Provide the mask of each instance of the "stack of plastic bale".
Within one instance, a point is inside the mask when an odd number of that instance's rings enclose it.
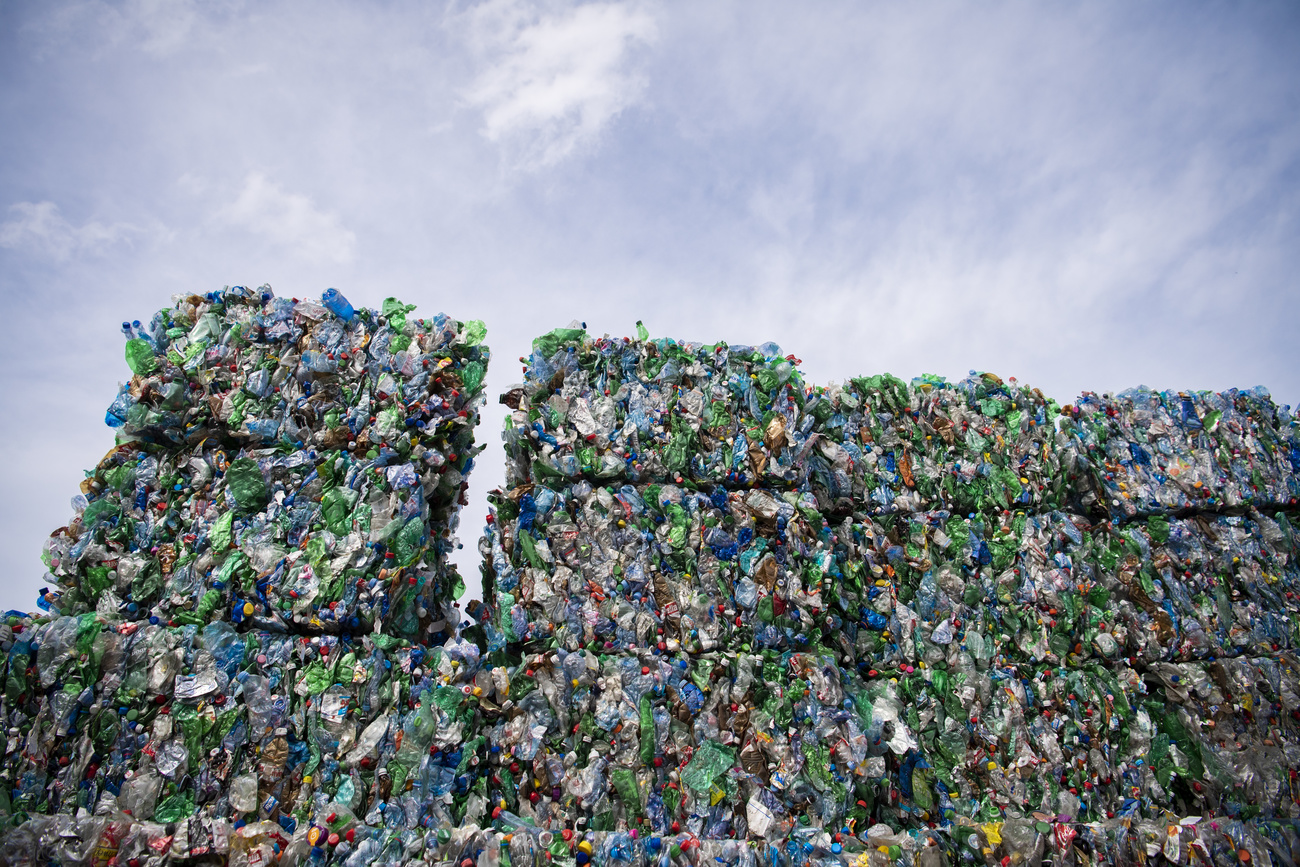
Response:
[[[489,604],[480,610],[490,661],[513,666],[511,703],[490,733],[491,797],[499,829],[540,828],[553,855],[585,861],[650,860],[677,849],[736,863],[735,840],[757,843],[756,855],[786,862],[955,858],[1023,862],[1048,849],[1096,863],[1146,858],[1154,842],[1172,856],[1222,848],[1221,825],[1259,858],[1293,831],[1259,823],[1295,816],[1297,661],[1291,656],[1296,548],[1287,517],[1200,515],[1112,526],[1097,500],[1087,460],[1042,394],[982,373],[953,386],[931,376],[906,384],[887,375],[810,389],[780,350],[591,338],[574,328],[539,338],[523,384],[508,390],[506,491],[497,493],[482,547]]]
[[[40,615],[11,614],[3,628],[5,750],[0,812],[7,827],[0,860],[12,864],[158,864],[195,858],[239,864],[411,862],[439,850],[438,831],[482,819],[487,797],[478,731],[484,674],[477,646],[456,635],[459,578],[450,562],[457,506],[471,462],[487,352],[481,324],[410,317],[411,308],[390,299],[381,311],[355,309],[333,289],[319,303],[275,298],[267,288],[182,297],[145,327],[128,325],[127,357],[134,375],[108,413],[120,443],[86,479],[73,522],[54,533],[44,553],[58,590],[42,594]]]
[[[79,617],[21,618],[6,627],[8,744],[5,761],[4,812],[13,825],[0,847],[6,863],[87,863],[86,856],[132,858],[217,856],[232,863],[298,863],[387,846],[410,861],[424,850],[426,834],[482,817],[486,798],[474,792],[477,647],[458,638],[430,648],[379,633],[349,638],[237,631],[228,621],[182,627],[110,621],[90,612]]]
[[[109,616],[177,624],[202,624],[214,618],[275,630],[355,632],[376,627],[414,640],[443,631],[449,605],[464,586],[448,559],[467,473],[476,451],[472,441],[488,357],[481,323],[460,323],[441,314],[430,320],[407,318],[414,308],[388,298],[382,311],[356,310],[333,289],[320,303],[276,297],[266,287],[252,292],[239,288],[198,296],[178,296],[175,305],[158,313],[147,328],[128,325],[127,359],[134,374],[108,411],[107,422],[118,429],[118,445],[84,481],[73,521],[50,536],[45,553],[65,615],[93,609]]]
[[[1123,392],[1113,398],[1087,393],[1069,410],[1062,432],[1071,439],[1074,453],[1086,455],[1091,484],[1114,519],[1123,520],[1146,514],[1191,511],[1211,512],[1248,506],[1271,509],[1298,504],[1300,493],[1300,426],[1285,407],[1274,405],[1267,390],[1258,387],[1247,391],[1209,392],[1155,392],[1143,387]]]

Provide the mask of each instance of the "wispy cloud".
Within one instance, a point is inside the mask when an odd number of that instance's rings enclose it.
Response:
[[[303,259],[346,263],[352,260],[356,239],[355,233],[344,226],[337,213],[319,210],[309,196],[287,192],[259,171],[248,175],[236,199],[216,213],[217,222],[253,233]]]
[[[186,43],[198,18],[196,4],[191,0],[130,0],[125,5],[123,12],[125,19],[138,34],[140,47],[147,52],[159,55],[169,54],[179,49]]]
[[[506,359],[526,352],[535,334],[578,317],[598,333],[628,334],[641,318],[656,336],[757,343],[771,338],[803,359],[810,382],[881,371],[960,376],[973,367],[1017,376],[1066,402],[1083,388],[1268,386],[1288,404],[1300,395],[1292,325],[1300,311],[1295,275],[1300,259],[1300,8],[1297,4],[1035,3],[1013,0],[916,4],[819,0],[815,8],[773,0],[387,0],[358,4],[332,0],[45,0],[0,5],[0,35],[10,35],[0,82],[0,281],[13,336],[0,350],[8,403],[39,406],[51,433],[47,474],[0,473],[0,493],[23,508],[0,531],[1,604],[31,605],[40,538],[67,520],[67,498],[112,434],[92,435],[123,371],[113,323],[157,308],[169,294],[242,281],[304,296],[338,285],[359,306],[392,294],[430,311],[487,320],[496,357],[486,387],[499,392],[520,374]],[[461,574],[478,574],[473,524],[489,489],[504,482],[498,428],[505,408],[489,404],[462,532]],[[51,332],[50,308],[79,313]],[[99,399],[62,398],[67,380]]]
[[[656,23],[646,8],[634,3],[599,3],[543,12],[532,4],[513,0],[494,0],[473,10],[468,19],[469,37],[477,49],[483,68],[465,94],[467,103],[483,111],[482,135],[504,148],[511,163],[525,169],[557,163],[584,144],[594,141],[610,122],[639,98],[646,84],[636,62],[636,49],[655,41]]]
[[[120,3],[103,0],[73,0],[73,2],[50,3],[44,12],[27,23],[23,30],[35,43],[39,54],[48,55],[63,49],[73,40],[84,47],[93,46],[92,53],[111,47],[126,47],[159,58],[173,55],[192,41],[198,27],[203,23],[198,4],[193,0],[126,0]],[[214,11],[211,3],[207,11]]]
[[[755,187],[748,202],[750,215],[761,225],[782,237],[804,234],[813,223],[816,209],[815,177],[812,167],[806,162],[796,166],[787,177],[774,183],[759,182]]]
[[[68,221],[54,202],[44,201],[38,203],[22,202],[10,206],[9,211],[15,218],[0,224],[0,247],[27,252],[62,262],[78,254],[101,253],[117,243],[127,242],[146,233],[143,228],[127,223],[104,224],[96,221],[91,221],[78,226]]]

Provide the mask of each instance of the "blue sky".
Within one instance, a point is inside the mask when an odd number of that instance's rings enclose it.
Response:
[[[67,520],[79,479],[113,444],[102,414],[126,374],[118,325],[168,305],[171,294],[269,282],[280,295],[317,295],[330,285],[369,307],[390,295],[462,318],[484,318],[496,358],[486,386],[493,395],[518,379],[531,336],[578,318],[597,334],[630,335],[638,318],[657,336],[753,343],[772,339],[803,359],[807,377],[820,383],[878,371],[960,377],[973,368],[1015,376],[1068,403],[1081,389],[1269,387],[1280,403],[1300,401],[1295,328],[1300,305],[1300,7],[1292,3],[1045,3],[485,2],[70,2],[0,3],[0,280],[7,335],[0,348],[7,459],[0,464],[0,606],[30,608],[42,583],[41,540]],[[489,405],[481,432],[486,443],[462,525],[462,571],[473,577],[484,492],[500,482],[499,406]]]

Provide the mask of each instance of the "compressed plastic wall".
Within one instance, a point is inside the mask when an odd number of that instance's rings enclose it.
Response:
[[[75,520],[52,535],[46,558],[56,583],[36,616],[12,613],[0,636],[6,650],[3,860],[15,864],[443,864],[464,867],[782,865],[1294,862],[1300,809],[1296,602],[1297,424],[1263,392],[1087,394],[1063,408],[1036,390],[981,373],[957,383],[881,375],[824,387],[804,383],[796,359],[775,348],[592,337],[576,326],[538,337],[522,384],[506,388],[506,485],[495,493],[482,541],[484,601],[466,606],[473,624],[458,628],[460,579],[448,561],[487,361],[482,324],[421,318],[392,298],[378,311],[356,310],[333,290],[316,303],[239,290],[179,299],[146,327],[126,325],[132,378],[108,413],[121,443],[88,478]]]
[[[876,376],[827,387],[809,386],[778,348],[599,339],[570,328],[537,339],[524,383],[507,391],[507,473],[484,542],[488,659],[521,657],[511,672],[513,709],[486,733],[496,765],[489,797],[509,822],[571,828],[604,856],[651,860],[683,849],[688,859],[906,863],[1022,863],[1044,857],[1095,863],[1161,858],[1223,862],[1290,851],[1297,808],[1296,534],[1296,424],[1262,392],[1089,394],[1064,409],[1036,390],[981,373],[957,383]]]
[[[118,443],[86,477],[70,523],[52,533],[43,553],[52,583],[34,617],[12,611],[0,634],[6,657],[2,706],[8,733],[0,790],[0,818],[9,828],[0,849],[6,863],[134,865],[201,859],[249,865],[323,858],[330,837],[310,832],[325,804],[345,834],[361,819],[382,827],[392,810],[423,812],[434,825],[451,827],[465,815],[450,795],[464,733],[444,685],[474,665],[479,650],[455,636],[462,582],[450,560],[458,511],[475,454],[474,436],[488,356],[482,323],[414,316],[414,308],[389,298],[379,310],[355,308],[334,289],[316,301],[238,287],[200,296],[179,296],[147,324],[123,323],[130,377],[106,413]]]

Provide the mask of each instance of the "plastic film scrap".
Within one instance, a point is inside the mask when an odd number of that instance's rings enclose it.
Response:
[[[576,324],[538,338],[522,384],[506,389],[506,472],[482,540],[485,601],[467,606],[475,624],[459,631],[449,605],[459,583],[447,560],[486,360],[481,324],[411,319],[401,303],[360,312],[335,292],[275,320],[284,303],[240,290],[178,306],[166,328],[128,326],[127,363],[135,375],[109,413],[123,443],[89,479],[78,520],[54,534],[47,554],[56,585],[36,617],[11,613],[6,630],[6,833],[0,854],[8,863],[141,865],[205,860],[236,864],[643,865],[764,865],[1294,863],[1300,818],[1295,537],[1300,445],[1294,420],[1264,392],[1086,394],[1070,407],[990,374],[903,381],[884,375],[813,387],[777,348],[592,337]],[[347,342],[351,374],[313,376]],[[167,391],[193,365],[207,390]],[[312,329],[333,322],[346,336],[332,349]],[[298,357],[254,345],[282,333]]]

